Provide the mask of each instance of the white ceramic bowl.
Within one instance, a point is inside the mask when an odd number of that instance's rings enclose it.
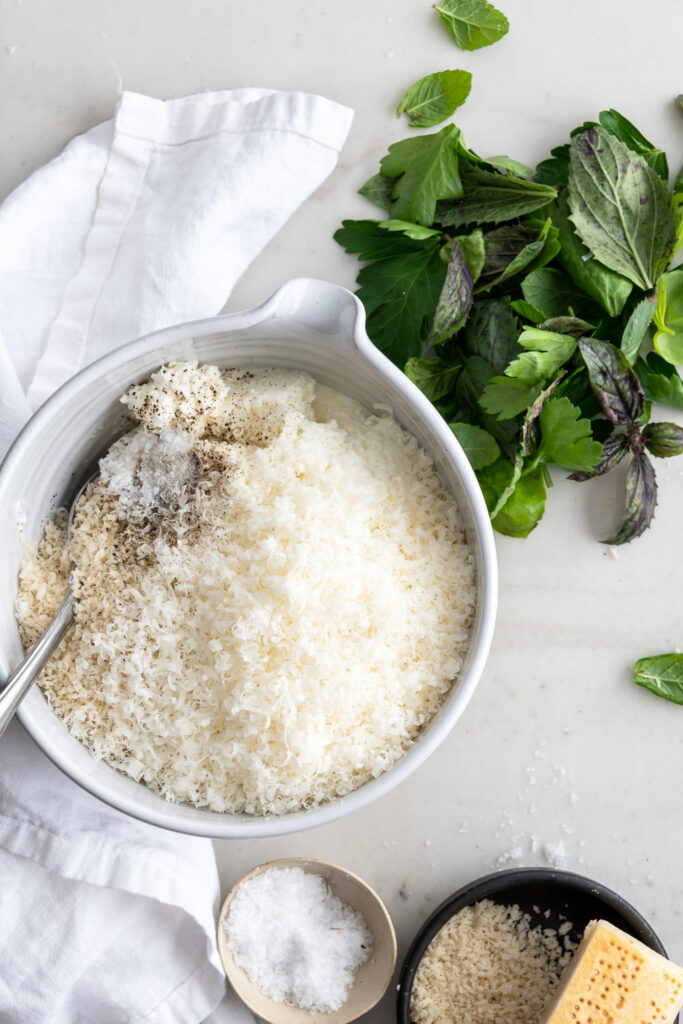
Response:
[[[168,801],[97,759],[69,734],[63,723],[50,709],[38,686],[33,686],[18,714],[29,733],[56,765],[88,791],[122,811],[150,823],[191,834],[220,838],[274,836],[322,825],[367,804],[389,791],[422,763],[448,734],[467,704],[483,670],[491,642],[497,598],[497,567],[492,531],[482,494],[466,457],[448,427],[421,392],[371,344],[364,329],[364,308],[348,290],[315,280],[295,278],[255,309],[168,328],[126,345],[84,369],[56,392],[29,421],[0,467],[0,549],[4,571],[0,583],[0,673],[7,674],[23,656],[14,614],[17,574],[21,564],[23,537],[36,542],[46,519],[73,494],[84,469],[105,452],[114,438],[131,422],[119,399],[130,384],[146,379],[159,365],[172,360],[193,360],[225,366],[256,367],[289,367],[308,371],[317,379],[371,407],[377,403],[391,408],[399,422],[429,451],[443,480],[458,501],[476,562],[478,602],[465,668],[441,710],[413,748],[392,769],[347,796],[311,810],[270,817],[222,814]]]

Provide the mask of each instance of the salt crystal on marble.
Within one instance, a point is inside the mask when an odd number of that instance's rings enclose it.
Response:
[[[296,868],[271,868],[256,875],[241,885],[233,898],[225,925],[229,947],[237,965],[245,971],[253,984],[273,1000],[317,1012],[333,1012],[343,1005],[353,983],[356,971],[370,956],[373,940],[364,917],[356,910],[333,895],[324,877]]]
[[[543,847],[543,853],[547,863],[556,868],[564,868],[568,862],[568,858],[565,846],[561,839],[554,842],[545,843]]]

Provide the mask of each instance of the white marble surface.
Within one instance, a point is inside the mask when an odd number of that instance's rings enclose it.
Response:
[[[519,854],[516,864],[545,863],[532,841],[565,843],[568,868],[588,874],[620,891],[649,918],[675,960],[683,962],[681,778],[683,774],[683,713],[629,683],[634,658],[683,645],[681,509],[683,505],[683,459],[658,463],[661,502],[648,535],[614,554],[597,542],[612,528],[618,509],[621,482],[614,478],[579,486],[557,477],[541,527],[525,542],[498,538],[501,582],[499,623],[487,671],[465,716],[439,752],[406,783],[372,807],[326,828],[279,840],[216,844],[225,889],[253,864],[278,856],[301,855],[330,859],[357,871],[378,888],[394,917],[402,953],[418,925],[448,892]],[[460,66],[474,72],[473,94],[456,118],[472,147],[485,154],[506,153],[533,164],[576,125],[605,107],[616,106],[668,152],[674,173],[683,160],[683,117],[671,101],[683,88],[679,52],[683,15],[680,0],[652,0],[645,6],[626,0],[500,0],[512,24],[508,37],[490,49],[463,55],[456,48],[425,0],[347,0],[344,5],[288,0],[0,0],[1,197],[59,149],[73,135],[111,115],[120,85],[166,98],[206,89],[254,85],[320,92],[357,109],[353,130],[336,173],[293,219],[244,276],[227,304],[232,310],[258,302],[290,275],[314,275],[352,287],[357,265],[330,238],[342,217],[375,215],[354,191],[374,170],[388,143],[408,132],[392,115],[396,104],[410,83],[433,70]],[[378,1023],[393,1020],[392,991],[368,1019]]]

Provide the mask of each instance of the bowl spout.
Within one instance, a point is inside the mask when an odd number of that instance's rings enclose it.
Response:
[[[357,348],[359,339],[364,336],[365,316],[363,308],[356,296],[346,288],[311,278],[295,278],[283,285],[272,297],[275,318],[281,317],[296,321],[304,328],[335,338],[341,344],[347,344]]]

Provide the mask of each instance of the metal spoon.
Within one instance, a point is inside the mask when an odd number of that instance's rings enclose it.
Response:
[[[10,675],[2,687],[0,694],[0,735],[1,737],[31,686],[56,649],[73,622],[74,606],[70,574],[67,592],[51,623],[39,639],[31,648],[17,668]],[[70,506],[68,521],[67,538],[71,538],[72,527],[76,505],[87,486],[99,474],[97,468],[85,481],[76,494]]]

